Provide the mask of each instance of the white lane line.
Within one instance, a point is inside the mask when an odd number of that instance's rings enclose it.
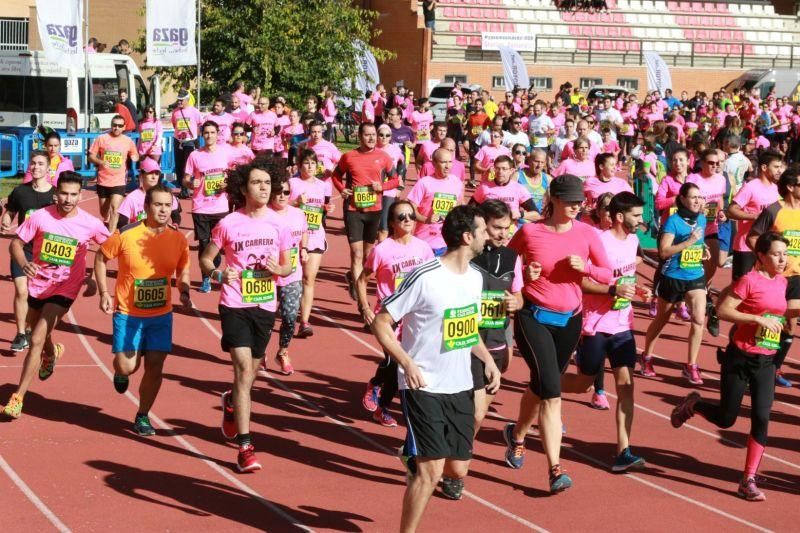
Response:
[[[209,459],[201,452],[184,438],[174,432],[173,429],[151,411],[149,417],[169,435],[173,438],[185,449],[240,490],[248,494],[259,503],[301,530],[311,532],[313,530],[301,523],[282,509],[265,498],[253,489],[244,483],[228,471]],[[109,379],[113,381],[113,373],[108,369],[84,335],[79,326],[71,309],[67,315],[70,323],[87,352]],[[139,401],[130,391],[126,391],[125,396],[138,407]]]
[[[274,384],[296,399],[318,412],[323,416],[337,425],[347,430],[361,440],[388,455],[396,457],[396,451],[386,447],[369,437],[362,432],[355,429],[350,425],[334,418],[314,403],[292,390],[279,379],[272,376],[267,372],[262,373]],[[464,489],[463,495],[528,528],[541,533],[547,533],[547,530],[492,503]],[[202,314],[198,309],[194,308],[194,312],[202,321],[217,337],[221,339],[221,334]],[[365,343],[337,324],[339,328],[377,353],[383,355],[379,351]],[[326,320],[336,324],[334,320],[321,313],[319,309],[311,308]]]
[[[58,369],[67,368],[80,368],[93,367],[97,367],[97,364],[58,364]],[[0,368],[21,368],[25,365],[20,364],[18,365],[0,365]]]
[[[770,530],[764,528],[750,523],[745,520],[721,511],[701,502],[680,494],[641,478],[634,479],[655,489],[683,500],[730,519],[750,526],[754,528],[765,532]],[[317,315],[329,322],[355,340],[375,353],[381,355],[384,353],[340,325],[337,321],[323,314],[321,310],[317,308],[313,308]],[[603,466],[606,469],[610,469],[610,466],[594,458],[578,452],[571,448],[565,448],[565,449],[582,456],[596,464]],[[654,415],[668,419],[667,417],[649,409],[636,405],[636,406]],[[716,439],[720,437],[704,430],[697,428],[693,428]],[[513,421],[498,414],[496,418],[511,422]],[[737,443],[723,439],[727,442],[739,446]],[[784,462],[782,459],[772,458],[780,462]],[[635,478],[628,473],[627,477]],[[790,463],[786,462],[790,465],[797,466]],[[612,396],[608,391],[605,392]],[[689,426],[687,423],[683,426]]]
[[[71,531],[41,500],[27,484],[20,477],[6,461],[0,453],[0,467],[8,476],[20,490],[29,500],[50,522],[59,532],[66,533]]]

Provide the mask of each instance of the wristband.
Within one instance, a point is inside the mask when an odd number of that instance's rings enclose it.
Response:
[[[613,285],[609,285],[608,294],[613,297],[616,297],[617,287],[616,285],[612,284]]]
[[[215,270],[212,270],[209,277],[213,280],[218,283],[222,283],[222,271],[218,269],[213,269]]]

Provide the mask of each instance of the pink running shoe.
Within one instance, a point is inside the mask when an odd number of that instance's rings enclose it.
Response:
[[[595,391],[592,396],[591,403],[591,407],[598,410],[609,410],[610,406],[606,395],[604,391]]]
[[[694,406],[700,398],[700,394],[694,391],[686,396],[672,411],[670,419],[671,423],[674,428],[679,428],[688,420],[694,416]]]
[[[654,369],[653,360],[652,356],[647,357],[640,357],[640,374],[645,377],[656,377],[657,375]]]
[[[700,386],[704,384],[702,377],[701,377],[699,368],[697,364],[686,364],[683,368],[682,373],[691,385]]]
[[[386,410],[380,407],[378,407],[373,413],[372,417],[374,421],[380,424],[385,427],[397,427],[397,422],[391,414]]]
[[[281,354],[280,353],[276,356],[275,361],[279,368],[279,372],[286,376],[291,376],[294,372],[293,366],[290,361],[288,351]]]
[[[364,394],[362,398],[362,404],[365,409],[370,412],[375,412],[378,408],[377,404],[380,393],[381,387],[379,386],[374,386],[368,381]]]
[[[685,303],[681,303],[676,310],[675,313],[676,318],[686,322],[691,321],[691,315],[688,310],[688,308]]]
[[[755,477],[752,476],[743,478],[740,483],[737,491],[737,495],[749,501],[765,501],[766,497],[762,491],[757,486]]]

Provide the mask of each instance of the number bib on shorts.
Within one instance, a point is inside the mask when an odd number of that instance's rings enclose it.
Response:
[[[711,202],[706,205],[705,210],[705,215],[707,219],[715,219],[719,211],[718,204],[717,202]]]
[[[103,160],[108,163],[109,167],[112,169],[118,169],[122,168],[123,160],[121,152],[117,151],[105,151],[103,155]]]
[[[377,204],[377,193],[371,187],[357,186],[354,189],[354,203],[356,208],[363,209],[372,207]]]
[[[296,246],[290,249],[290,255],[291,273],[295,273],[297,269],[299,256],[299,250]]]
[[[443,329],[443,338],[442,353],[448,352],[453,350],[467,348],[475,345],[479,343],[478,321],[478,308],[477,304],[473,304],[463,307],[446,309],[444,314]]]
[[[225,187],[226,178],[224,173],[207,174],[204,179],[204,194],[207,196],[213,196],[220,193]]]
[[[275,288],[274,281],[271,274],[266,271],[248,270],[242,270],[241,277],[241,282],[242,302],[250,304],[252,303],[257,304],[270,302],[275,299]]]
[[[153,140],[154,138],[154,130],[152,129],[144,129],[146,130],[142,130],[140,137],[141,141],[145,142],[149,142]]]
[[[479,325],[479,329],[501,329],[505,327],[506,315],[504,300],[504,291],[482,291],[481,300],[481,321]]]
[[[168,280],[165,278],[157,279],[134,279],[134,307],[141,309],[152,309],[166,306],[167,302],[168,286]]]
[[[796,230],[783,230],[783,236],[789,241],[789,245],[787,249],[787,255],[795,257],[800,256],[800,231]]]
[[[303,204],[301,208],[305,215],[307,224],[309,230],[317,230],[321,227],[322,223],[322,217],[323,209],[322,207],[307,205]]]
[[[455,207],[457,200],[457,196],[453,194],[437,192],[434,195],[432,206],[433,213],[442,217],[446,217],[449,212]]]
[[[763,327],[758,327],[755,336],[755,342],[756,346],[762,348],[770,350],[778,350],[780,347],[780,340],[781,332],[774,333],[771,331]],[[778,320],[781,324],[785,324],[785,317],[778,315],[767,313],[761,316],[768,318],[772,318]]]
[[[72,266],[75,259],[79,240],[72,238],[50,233],[44,233],[42,244],[39,256],[40,260],[54,265],[67,266]]]
[[[631,306],[631,299],[615,297],[612,307],[613,310],[620,310]],[[625,285],[636,285],[636,276],[622,276],[616,280],[616,285],[617,287]]]
[[[702,268],[703,246],[701,245],[692,245],[681,252],[679,265],[681,269],[688,270]]]

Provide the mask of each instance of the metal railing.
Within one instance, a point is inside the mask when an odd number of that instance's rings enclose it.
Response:
[[[28,47],[28,31],[29,19],[23,18],[0,18],[0,50],[26,50]]]

